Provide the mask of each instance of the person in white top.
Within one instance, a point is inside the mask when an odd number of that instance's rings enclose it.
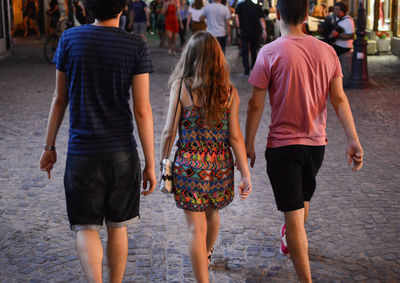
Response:
[[[348,8],[347,4],[341,1],[335,3],[334,8],[334,15],[336,18],[336,26],[331,33],[330,38],[334,38],[337,39],[333,41],[332,46],[335,50],[338,56],[346,52],[350,51],[353,47],[353,41],[355,29],[354,22],[351,16],[346,15]]]
[[[203,10],[201,18],[202,20],[207,19],[207,31],[211,33],[215,37],[216,37],[220,45],[224,53],[227,40],[230,44],[230,29],[229,20],[231,16],[231,13],[228,7],[222,4],[221,5],[221,0],[216,0],[216,1],[206,6]]]
[[[197,32],[202,30],[206,30],[207,26],[207,25],[204,19],[200,19],[203,14],[204,5],[202,0],[195,0],[192,5],[189,9],[189,14],[187,22],[187,30],[190,26],[193,34]]]

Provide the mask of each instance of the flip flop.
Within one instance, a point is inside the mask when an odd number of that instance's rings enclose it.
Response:
[[[208,255],[208,266],[212,265],[211,264],[211,258],[214,251],[214,247],[213,249],[212,247]]]

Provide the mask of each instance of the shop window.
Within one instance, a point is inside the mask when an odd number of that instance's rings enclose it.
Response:
[[[374,29],[374,9],[375,1],[371,0],[367,1],[365,2],[367,2],[366,5],[367,17],[366,24],[366,28],[372,30]]]
[[[391,1],[389,0],[378,0],[379,2],[379,11],[378,26],[378,30],[387,31],[385,30],[390,30],[391,26]]]
[[[399,36],[400,38],[400,3],[397,3],[397,36]]]

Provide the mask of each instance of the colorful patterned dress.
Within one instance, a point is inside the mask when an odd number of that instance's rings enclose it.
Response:
[[[179,138],[177,144],[178,148],[175,156],[173,170],[173,178],[174,194],[177,207],[180,208],[198,212],[206,210],[209,206],[214,209],[220,209],[228,205],[233,200],[234,194],[234,163],[229,141],[229,109],[225,109],[221,121],[211,127],[206,127],[201,117],[200,108],[194,105],[190,90],[187,88],[192,105],[182,108],[181,117],[179,123]],[[230,95],[227,104],[228,106],[232,95]]]

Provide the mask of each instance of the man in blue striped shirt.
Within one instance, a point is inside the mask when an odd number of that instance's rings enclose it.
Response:
[[[154,152],[153,119],[149,96],[149,73],[154,72],[146,42],[138,35],[130,34],[118,28],[120,16],[125,5],[125,0],[89,0],[87,7],[94,13],[96,20],[93,25],[85,25],[67,30],[63,33],[55,56],[56,68],[56,86],[50,111],[45,142],[40,164],[41,170],[48,172],[48,178],[57,158],[55,147],[57,133],[62,122],[67,105],[69,104],[70,122],[68,148],[64,182],[68,217],[71,229],[76,232],[76,247],[87,278],[89,282],[102,282],[102,269],[103,249],[98,231],[105,220],[108,234],[107,245],[108,262],[110,269],[110,282],[121,282],[126,268],[128,249],[127,225],[139,218],[140,184],[143,177],[143,196],[152,193],[156,185]],[[129,105],[130,91],[132,88],[133,111],[145,159],[145,167],[142,175],[133,132],[133,116]]]

